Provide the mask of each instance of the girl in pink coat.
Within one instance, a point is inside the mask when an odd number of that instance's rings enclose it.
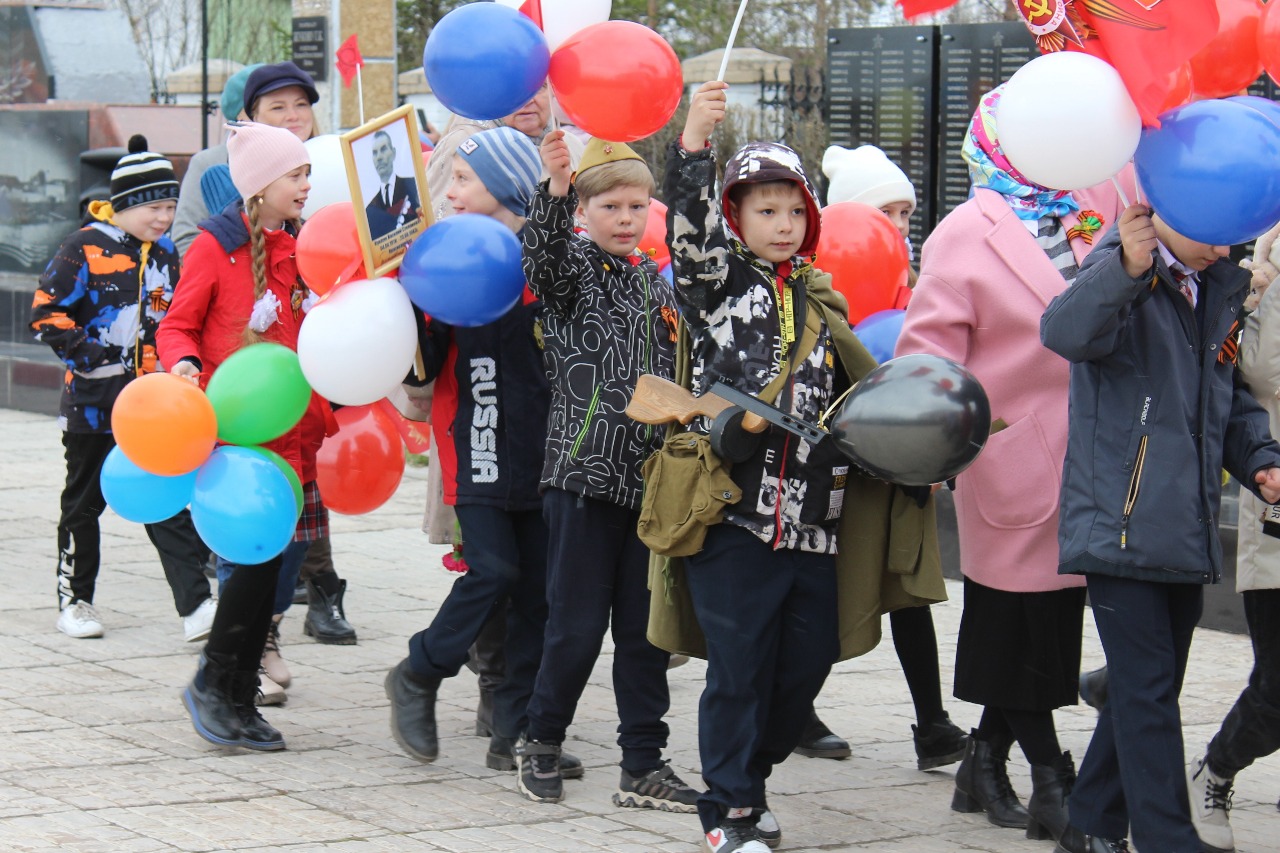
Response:
[[[994,118],[1000,87],[983,97],[962,147],[974,186],[973,196],[942,220],[924,245],[920,278],[909,306],[896,354],[927,352],[963,363],[981,381],[991,401],[994,432],[979,459],[956,480],[956,502],[965,600],[957,648],[955,697],[985,707],[957,774],[953,810],[986,813],[992,824],[1026,829],[1029,838],[1058,838],[1067,826],[1066,798],[1075,775],[1073,760],[1059,746],[1051,710],[1077,701],[1084,598],[1082,579],[1058,575],[1058,499],[1067,438],[1068,363],[1040,344],[1039,320],[1049,302],[1069,285],[1085,255],[1122,209],[1110,185],[1069,193],[1034,185],[1006,160],[996,139]],[[1015,739],[1032,765],[1033,793],[1025,809],[1007,779],[1006,760]]]

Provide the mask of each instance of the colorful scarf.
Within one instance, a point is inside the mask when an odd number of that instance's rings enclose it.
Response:
[[[1068,191],[1052,190],[1032,182],[1020,173],[1005,157],[996,135],[995,108],[1003,93],[1003,84],[983,96],[975,113],[962,147],[962,156],[968,165],[973,188],[985,188],[998,192],[1004,197],[1019,219],[1033,221],[1048,216],[1060,218],[1080,208]]]

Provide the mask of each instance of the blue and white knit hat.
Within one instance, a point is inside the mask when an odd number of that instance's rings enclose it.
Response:
[[[110,201],[114,211],[119,212],[134,206],[169,200],[177,200],[179,192],[179,186],[171,162],[163,156],[146,150],[148,146],[147,141],[142,135],[135,135],[129,139],[127,154],[119,160],[111,175],[110,184]]]
[[[470,165],[486,188],[504,207],[519,216],[526,216],[542,171],[542,165],[537,147],[526,135],[512,128],[504,126],[476,133],[463,142],[456,151]]]

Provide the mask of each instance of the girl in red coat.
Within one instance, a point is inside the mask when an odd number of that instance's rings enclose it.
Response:
[[[224,360],[243,346],[267,340],[295,349],[308,292],[298,277],[294,256],[298,221],[309,190],[310,159],[304,144],[290,131],[254,123],[234,125],[228,145],[231,179],[244,200],[243,208],[231,208],[201,224],[204,230],[193,243],[171,307],[156,337],[161,357],[173,373],[204,385]],[[259,666],[271,623],[276,582],[283,559],[300,559],[302,551],[292,547],[262,565],[239,567],[222,586],[218,610],[199,668],[182,696],[197,733],[212,743],[261,750],[284,749],[284,738],[255,710]],[[327,406],[314,394],[311,406],[299,425],[267,446],[285,458],[314,491],[314,462]]]

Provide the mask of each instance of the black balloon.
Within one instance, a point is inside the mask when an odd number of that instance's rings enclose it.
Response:
[[[956,362],[934,355],[916,354],[895,358],[870,371],[844,400],[830,420],[830,432],[837,445],[856,464],[877,478],[908,486],[921,486],[946,481],[968,467],[976,458],[989,436],[991,423],[990,405],[984,389],[972,373]]]

